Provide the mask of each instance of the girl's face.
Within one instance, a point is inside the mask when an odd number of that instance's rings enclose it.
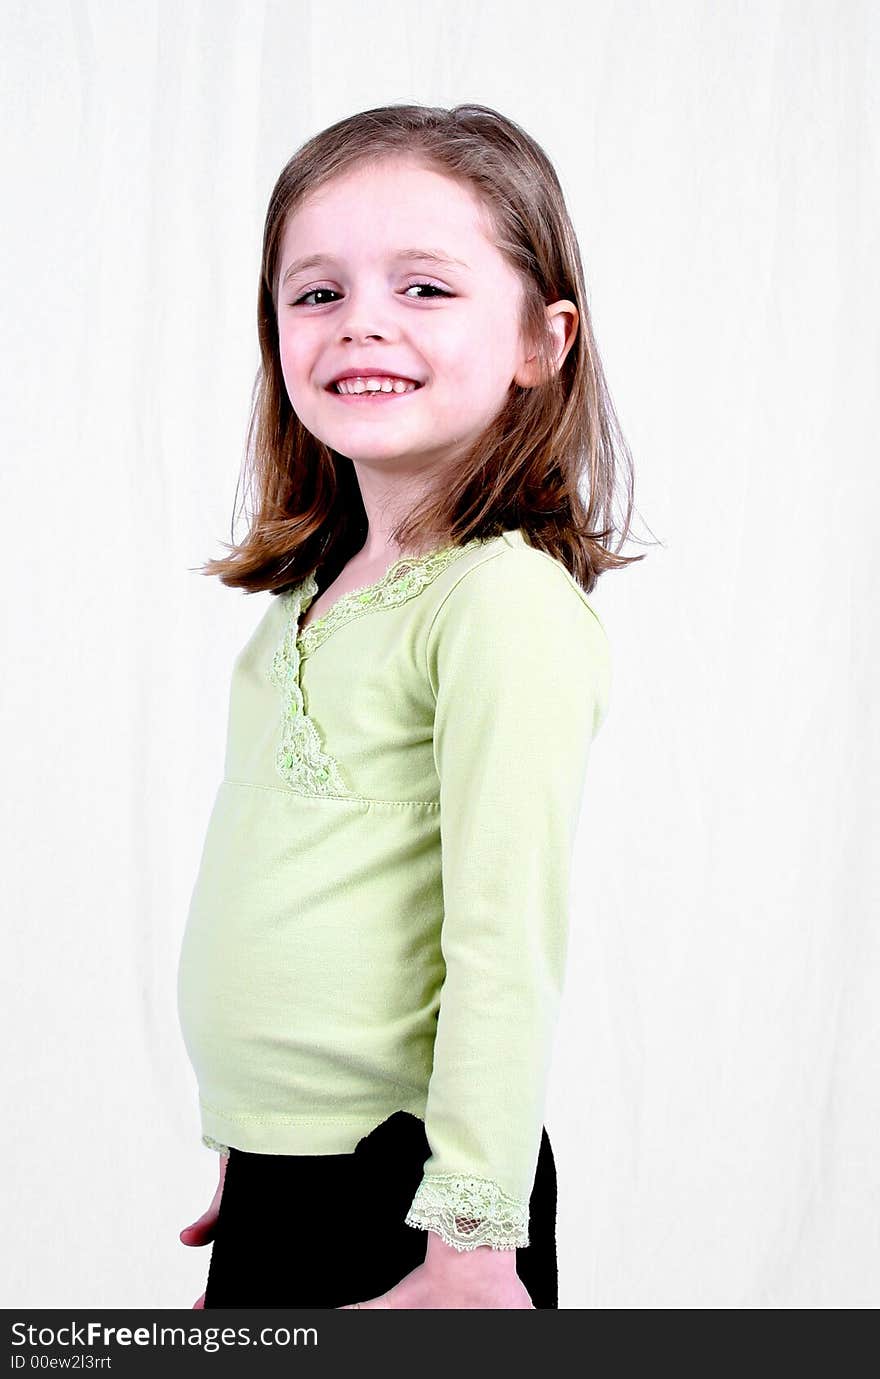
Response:
[[[415,475],[438,465],[471,443],[500,410],[512,381],[519,382],[525,356],[518,325],[521,291],[519,280],[483,231],[481,204],[460,183],[401,156],[374,167],[341,175],[308,198],[288,221],[281,244],[278,316],[281,367],[291,405],[305,427],[334,451],[377,470]],[[365,367],[421,382],[416,392],[346,398],[327,386],[343,371]]]

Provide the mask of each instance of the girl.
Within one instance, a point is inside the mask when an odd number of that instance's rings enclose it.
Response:
[[[563,979],[571,854],[590,744],[607,712],[611,664],[604,628],[587,598],[601,571],[631,563],[608,549],[619,437],[590,326],[579,251],[557,178],[543,150],[515,123],[483,105],[440,109],[406,105],[377,108],[340,121],[302,146],[277,179],[265,223],[258,317],[262,360],[251,430],[257,503],[246,541],[204,568],[230,586],[275,596],[233,666],[224,776],[213,806],[180,955],[178,995],[182,1033],[197,1077],[203,1142],[221,1153],[220,1182],[208,1212],[179,1236],[186,1245],[213,1243],[207,1286],[196,1307],[557,1308],[555,1166],[542,1114]]]

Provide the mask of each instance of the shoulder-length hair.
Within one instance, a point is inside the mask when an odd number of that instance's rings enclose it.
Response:
[[[438,548],[520,527],[528,543],[559,559],[587,593],[602,572],[645,558],[617,555],[629,533],[633,506],[633,466],[609,396],[592,329],[579,247],[557,175],[542,148],[515,122],[483,104],[464,104],[448,109],[401,103],[374,108],[340,120],[304,143],[283,168],[271,193],[264,228],[258,303],[258,327],[261,361],[254,387],[243,474],[251,502],[246,538],[228,546],[231,555],[208,562],[200,571],[248,592],[280,592],[320,568],[325,588],[367,538],[367,520],[353,464],[310,433],[292,409],[281,370],[278,327],[280,248],[288,219],[309,195],[338,175],[401,154],[465,184],[484,204],[494,242],[523,283],[520,331],[537,353],[542,382],[528,389],[512,383],[501,410],[467,451],[443,469],[442,477],[393,529],[392,537],[404,551]],[[560,368],[555,366],[555,342],[544,307],[561,297],[573,301],[579,313],[578,332]],[[624,500],[623,522],[615,524],[614,499],[622,481]]]

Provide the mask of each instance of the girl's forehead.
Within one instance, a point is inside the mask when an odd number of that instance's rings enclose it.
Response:
[[[435,224],[439,215],[443,223],[457,228],[460,233],[483,233],[488,209],[473,188],[437,169],[395,161],[342,172],[307,193],[287,217],[287,229],[333,218],[355,206],[363,212],[372,205],[384,222],[395,223],[405,228],[409,221],[429,219]],[[360,230],[368,226],[359,224],[352,228]]]
[[[483,259],[498,252],[491,240],[491,225],[485,204],[467,187],[454,178],[411,164],[383,164],[338,175],[313,191],[288,214],[280,245],[285,266],[301,256],[334,255],[336,244],[363,257],[404,255],[415,249],[430,247],[441,257],[472,267],[471,259]]]
[[[447,194],[450,187],[459,188],[464,196],[468,190],[464,182],[452,176],[439,165],[400,156],[380,158],[361,165],[344,168],[318,185],[310,195],[317,200],[330,194],[343,195],[347,192],[356,195],[364,195],[393,186],[400,195],[413,196],[419,194],[426,196]]]

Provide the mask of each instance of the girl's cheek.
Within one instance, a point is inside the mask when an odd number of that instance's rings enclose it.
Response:
[[[298,356],[296,352],[282,340],[280,344],[279,354],[282,372],[289,387],[297,383],[299,376]]]

